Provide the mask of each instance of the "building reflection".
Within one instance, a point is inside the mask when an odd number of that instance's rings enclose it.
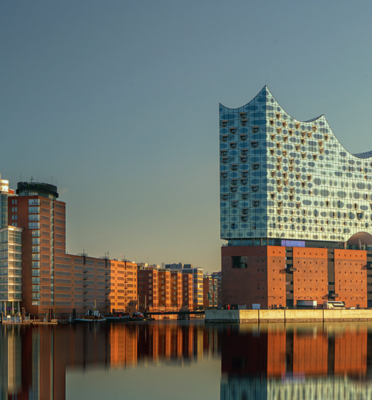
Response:
[[[338,399],[372,399],[372,325],[363,324],[299,325],[226,325],[204,326],[200,323],[180,323],[169,321],[168,322],[112,324],[100,325],[73,325],[29,327],[3,326],[0,330],[0,360],[1,364],[0,387],[0,399],[65,399],[66,375],[68,371],[90,368],[121,369],[160,364],[182,366],[186,367],[210,357],[221,357],[221,400],[231,400]]]
[[[65,400],[66,374],[68,370],[99,367],[108,369],[134,367],[138,365],[147,365],[152,362],[157,364],[173,362],[186,366],[203,358],[218,355],[218,336],[216,328],[204,332],[203,324],[180,324],[175,322],[145,324],[129,323],[123,324],[87,325],[38,326],[40,327],[3,326],[0,330],[0,360],[1,364],[0,399],[46,399]]]
[[[222,354],[221,400],[246,400],[251,399],[260,400],[307,399],[370,399],[372,395],[372,375],[371,371],[372,337],[366,324],[317,326],[313,325],[300,324],[295,326],[267,325],[258,330],[253,327],[235,326],[226,327],[220,334]]]

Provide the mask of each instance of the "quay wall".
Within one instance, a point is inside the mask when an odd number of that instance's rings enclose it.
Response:
[[[326,322],[349,321],[372,321],[372,309],[338,310],[320,309],[308,310],[290,309],[265,310],[259,309],[261,310],[205,310],[205,323],[236,323],[271,322]]]

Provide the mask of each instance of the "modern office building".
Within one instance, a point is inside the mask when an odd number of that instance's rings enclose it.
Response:
[[[9,181],[7,180],[1,179],[1,173],[0,176],[0,229],[4,228],[8,226],[8,197],[14,195],[14,190],[10,189],[9,188]]]
[[[109,312],[115,310],[135,311],[137,307],[137,265],[126,261],[111,260],[106,257],[100,258],[90,257],[86,254],[74,255],[66,253],[66,204],[58,200],[57,186],[35,182],[19,182],[16,195],[8,189],[8,181],[1,181],[1,201],[7,200],[6,212],[8,225],[0,230],[0,309],[7,314],[13,314],[20,311],[20,306],[33,316],[42,317],[51,312],[60,317],[72,315],[74,309],[79,315],[94,307],[103,312]]]
[[[8,199],[14,195],[14,190],[9,189],[9,181],[2,179],[0,174],[0,311],[5,315],[12,314],[20,312],[20,305],[22,298],[22,229],[17,226],[17,222],[13,221],[13,223],[8,225]],[[17,209],[17,204],[13,199],[13,204],[12,209]]]
[[[372,152],[353,155],[347,152],[334,135],[324,115],[304,122],[295,119],[285,112],[265,86],[254,99],[242,107],[231,109],[220,105],[220,176],[221,238],[227,240],[227,245],[222,247],[222,298],[223,303],[259,303],[265,307],[295,305],[298,299],[313,299],[316,293],[317,300],[336,299],[345,301],[347,306],[367,307],[367,287],[369,260],[372,256],[372,194]],[[344,279],[347,273],[357,274],[351,277]]]
[[[5,315],[17,313],[21,311],[20,305],[22,300],[22,228],[10,226],[0,229],[0,311]]]
[[[65,268],[65,204],[57,200],[58,196],[57,187],[53,185],[34,182],[18,182],[17,197],[8,197],[8,224],[23,227],[22,238],[23,247],[22,262],[23,291],[24,293],[22,306],[33,315],[41,314],[41,307],[49,309],[55,305],[56,297],[55,282],[56,270],[60,268],[70,276],[72,268]],[[61,301],[70,302],[71,293],[67,293]]]

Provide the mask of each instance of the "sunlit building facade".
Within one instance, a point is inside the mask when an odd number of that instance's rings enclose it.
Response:
[[[21,311],[20,304],[22,300],[22,229],[18,227],[10,226],[0,229],[0,311],[5,315],[12,315]]]

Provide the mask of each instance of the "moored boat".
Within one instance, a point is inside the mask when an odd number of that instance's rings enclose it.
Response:
[[[120,322],[129,321],[130,319],[131,318],[129,313],[119,312],[113,312],[106,316],[105,317],[108,323],[109,322]]]
[[[144,319],[144,315],[142,313],[138,312],[134,312],[131,317],[130,320],[133,321],[143,321]]]
[[[105,322],[106,320],[106,318],[101,315],[98,310],[90,310],[89,312],[82,317],[81,318],[77,318],[76,317],[75,322]]]

